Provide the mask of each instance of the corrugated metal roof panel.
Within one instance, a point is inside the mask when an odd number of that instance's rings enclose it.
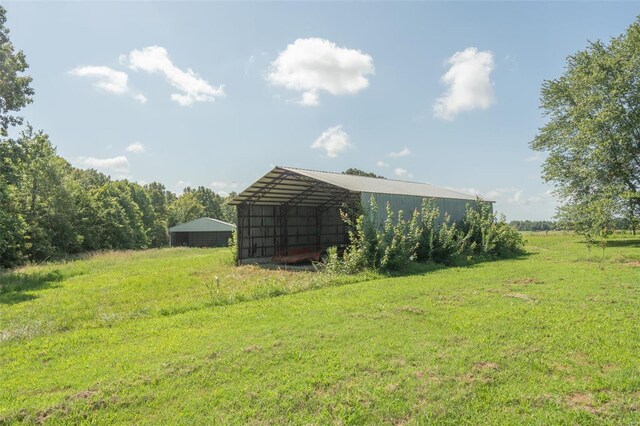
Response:
[[[287,167],[282,167],[283,169],[302,174],[303,175],[309,177],[356,192],[395,194],[400,195],[408,195],[424,197],[445,198],[472,200],[476,199],[475,195],[465,193],[424,183],[367,177],[328,172],[310,170]]]
[[[169,228],[169,232],[213,232],[232,231],[235,229],[235,225],[215,219],[206,217],[203,217]]]

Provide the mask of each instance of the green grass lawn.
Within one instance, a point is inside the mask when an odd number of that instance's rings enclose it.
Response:
[[[312,272],[292,272],[230,266],[227,249],[171,249],[101,254],[72,262],[29,267],[0,276],[0,423],[26,422],[173,423],[377,423],[412,424],[436,423],[513,424],[640,424],[640,238],[615,237],[603,256],[597,248],[590,252],[575,235],[527,235],[526,257],[452,268],[414,267],[410,275],[393,277],[371,274],[340,278]]]

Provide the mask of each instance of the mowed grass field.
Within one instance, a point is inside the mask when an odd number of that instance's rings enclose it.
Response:
[[[640,238],[616,236],[603,256],[599,249],[590,251],[573,235],[528,235],[525,257],[449,268],[417,266],[404,276],[364,275],[340,278],[313,272],[290,272],[231,266],[227,249],[171,249],[100,254],[72,262],[29,267],[0,276],[0,423],[29,422],[71,423],[76,422],[164,424],[186,423],[423,424],[640,424]]]

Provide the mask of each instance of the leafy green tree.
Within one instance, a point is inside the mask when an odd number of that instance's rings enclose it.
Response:
[[[147,246],[151,245],[151,236],[154,230],[154,227],[156,216],[149,194],[145,191],[143,187],[137,184],[126,181],[122,182],[127,186],[132,199],[140,211],[144,234],[145,234],[145,240],[144,245]]]
[[[4,139],[0,139],[0,268],[7,268],[15,265],[21,262],[25,258],[26,244],[24,237],[26,233],[26,224],[19,210],[18,205],[16,191],[16,184],[19,180],[20,173],[19,173],[16,162],[18,155],[16,147],[12,140]]]
[[[588,48],[569,57],[564,74],[557,79],[544,82],[542,87],[541,106],[548,121],[531,143],[533,150],[548,152],[543,168],[543,179],[555,184],[557,193],[572,212],[568,217],[578,218],[583,214],[587,216],[592,214],[590,203],[609,198],[614,215],[625,217],[635,232],[640,216],[640,103],[640,20],[638,19],[620,36],[612,39],[609,44],[598,41],[589,44]]]
[[[172,203],[169,208],[169,216],[168,225],[170,227],[196,219],[205,216],[205,208],[199,200],[195,192],[186,192]]]
[[[367,172],[360,169],[354,168],[348,168],[348,169],[342,172],[342,174],[352,175],[359,176],[376,178],[385,179],[385,177],[371,172]]]
[[[11,112],[16,112],[32,102],[33,90],[30,86],[32,80],[31,77],[22,75],[28,67],[24,53],[21,51],[15,51],[14,47],[9,38],[9,29],[5,26],[6,20],[6,10],[0,5],[0,136],[7,136],[7,131],[10,126],[22,123],[22,118],[11,114]]]
[[[20,263],[24,258],[25,243],[24,236],[26,233],[26,224],[21,216],[18,212],[15,205],[15,198],[13,194],[13,188],[7,184],[0,174],[0,268],[8,268]]]
[[[109,183],[109,177],[93,169],[87,169],[87,170],[72,168],[70,178],[74,184],[72,187],[74,203],[74,221],[80,235],[82,235],[82,250],[96,250],[107,248],[103,244],[102,237],[99,227],[97,227],[98,221],[99,208],[94,195],[98,188]]]
[[[20,173],[16,188],[20,211],[27,225],[26,240],[26,251],[33,260],[42,260],[59,256],[65,253],[75,253],[82,249],[82,237],[78,232],[74,219],[74,203],[72,190],[71,167],[65,160],[58,156],[47,135],[42,132],[36,132],[29,126],[21,134],[17,140],[8,142],[14,147],[14,166]]]
[[[601,246],[604,255],[608,237],[612,234],[615,228],[615,215],[618,209],[613,200],[607,197],[589,200],[580,205],[570,204],[560,207],[558,216],[559,218],[559,228],[564,229],[571,230],[583,236],[586,242],[590,247],[597,244]]]
[[[228,195],[228,196],[224,198],[221,208],[222,208],[222,220],[231,223],[235,224],[237,219],[236,207],[228,203],[237,195],[234,191]]]
[[[174,194],[166,190],[165,186],[157,182],[153,182],[144,186],[144,189],[147,193],[150,199],[155,215],[154,223],[150,233],[151,243],[152,247],[160,247],[168,245],[169,241],[168,229],[169,203]]]
[[[195,189],[189,187],[185,188],[184,192],[194,194],[196,198],[203,207],[203,216],[219,219],[223,219],[223,198],[212,190],[202,186],[200,186]]]
[[[100,234],[101,248],[118,249],[138,249],[148,247],[150,242],[144,227],[142,212],[132,197],[128,181],[117,181],[108,183],[97,189],[94,194],[96,208],[98,212],[96,224]]]

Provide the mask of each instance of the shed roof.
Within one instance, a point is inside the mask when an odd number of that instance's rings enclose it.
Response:
[[[335,192],[360,193],[374,193],[404,195],[423,197],[471,200],[475,200],[477,196],[425,183],[366,177],[330,172],[319,171],[288,167],[276,167],[268,173],[235,197],[230,204],[236,205],[245,202],[250,202],[258,204],[281,204],[293,201],[299,205],[317,205],[331,200],[336,196]]]
[[[216,232],[233,231],[236,226],[230,223],[207,217],[203,217],[181,224],[179,224],[173,227],[169,228],[169,232]]]

